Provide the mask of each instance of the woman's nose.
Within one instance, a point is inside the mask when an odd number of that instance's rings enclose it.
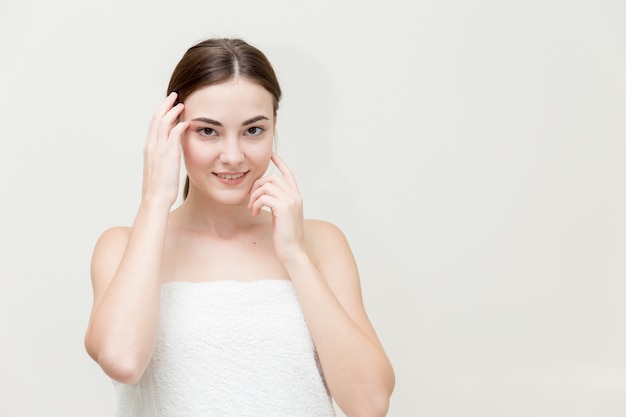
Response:
[[[241,163],[245,158],[238,139],[234,138],[228,138],[223,141],[223,146],[220,155],[220,161],[225,164],[233,165],[237,165]]]

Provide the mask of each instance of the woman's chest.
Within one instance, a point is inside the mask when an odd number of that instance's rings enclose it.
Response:
[[[187,241],[178,238],[166,243],[164,251],[162,267],[162,281],[180,281],[199,282],[221,280],[250,281],[265,279],[289,279],[288,275],[275,253],[272,240],[264,236],[253,236],[246,239],[227,240],[209,239],[191,239]]]

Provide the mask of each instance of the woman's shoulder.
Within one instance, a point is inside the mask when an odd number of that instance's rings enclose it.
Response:
[[[305,235],[309,238],[316,240],[320,239],[322,240],[331,239],[344,238],[344,235],[341,229],[336,225],[328,221],[319,219],[305,219],[304,222]]]
[[[118,245],[122,243],[125,245],[128,239],[130,231],[130,227],[124,226],[115,226],[107,229],[102,232],[98,239],[96,244],[96,248],[99,246],[104,246],[106,247]]]
[[[338,255],[342,252],[346,252],[346,254],[350,252],[348,242],[342,230],[336,225],[328,221],[316,219],[305,219],[304,226],[305,240],[308,251],[316,258],[331,256],[333,253]]]
[[[117,258],[125,250],[130,231],[130,227],[122,226],[114,226],[116,227],[111,227],[103,231],[96,242],[93,255],[93,261],[96,262],[101,259],[109,259],[113,257]]]
[[[92,256],[91,265],[91,270],[92,282],[95,288],[100,287],[110,280],[118,266],[121,259],[126,248],[130,231],[130,227],[117,226],[109,228],[102,232],[95,245]]]

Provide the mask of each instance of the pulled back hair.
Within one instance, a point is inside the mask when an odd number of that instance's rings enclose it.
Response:
[[[240,39],[216,38],[202,41],[188,49],[173,71],[167,90],[167,95],[174,91],[178,94],[177,102],[183,102],[190,94],[199,89],[231,80],[239,76],[257,83],[268,91],[272,95],[274,114],[276,116],[282,92],[273,68],[265,55],[258,49]],[[189,191],[189,178],[187,176],[183,192],[183,198],[186,199]]]

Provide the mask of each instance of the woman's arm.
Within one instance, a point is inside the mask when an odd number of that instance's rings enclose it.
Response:
[[[357,267],[347,241],[341,231],[333,225],[322,221],[305,221],[307,252],[286,262],[285,266],[293,282],[318,354],[327,384],[336,402],[347,416],[386,416],[389,400],[395,384],[395,376],[390,362],[367,316],[363,304]]]
[[[160,297],[160,264],[163,248],[168,209],[160,209],[142,203],[132,228],[113,228],[104,232],[97,242],[92,259],[91,271],[94,296],[92,312],[85,339],[85,345],[89,354],[111,378],[123,383],[135,383],[141,376],[149,362],[153,352],[157,329]]]
[[[134,222],[131,228],[115,228],[105,231],[97,242],[93,255],[91,269],[94,298],[92,311],[85,339],[85,346],[90,356],[99,363],[105,373],[115,380],[125,383],[134,383],[140,379],[152,356],[156,338],[160,300],[161,266],[169,211],[177,196],[180,170],[180,138],[189,123],[175,123],[183,108],[182,104],[172,107],[177,95],[172,94],[164,102],[154,116],[149,129],[144,150],[144,173],[141,203]]]
[[[393,369],[366,314],[363,304],[357,267],[348,244],[342,232],[336,227],[328,223],[319,221],[304,221],[302,201],[295,179],[285,163],[275,154],[272,159],[283,176],[273,174],[257,180],[251,192],[249,207],[256,216],[263,206],[271,208],[273,219],[273,236],[276,253],[286,269],[294,286],[317,351],[327,384],[335,400],[347,416],[386,416],[395,381]]]

